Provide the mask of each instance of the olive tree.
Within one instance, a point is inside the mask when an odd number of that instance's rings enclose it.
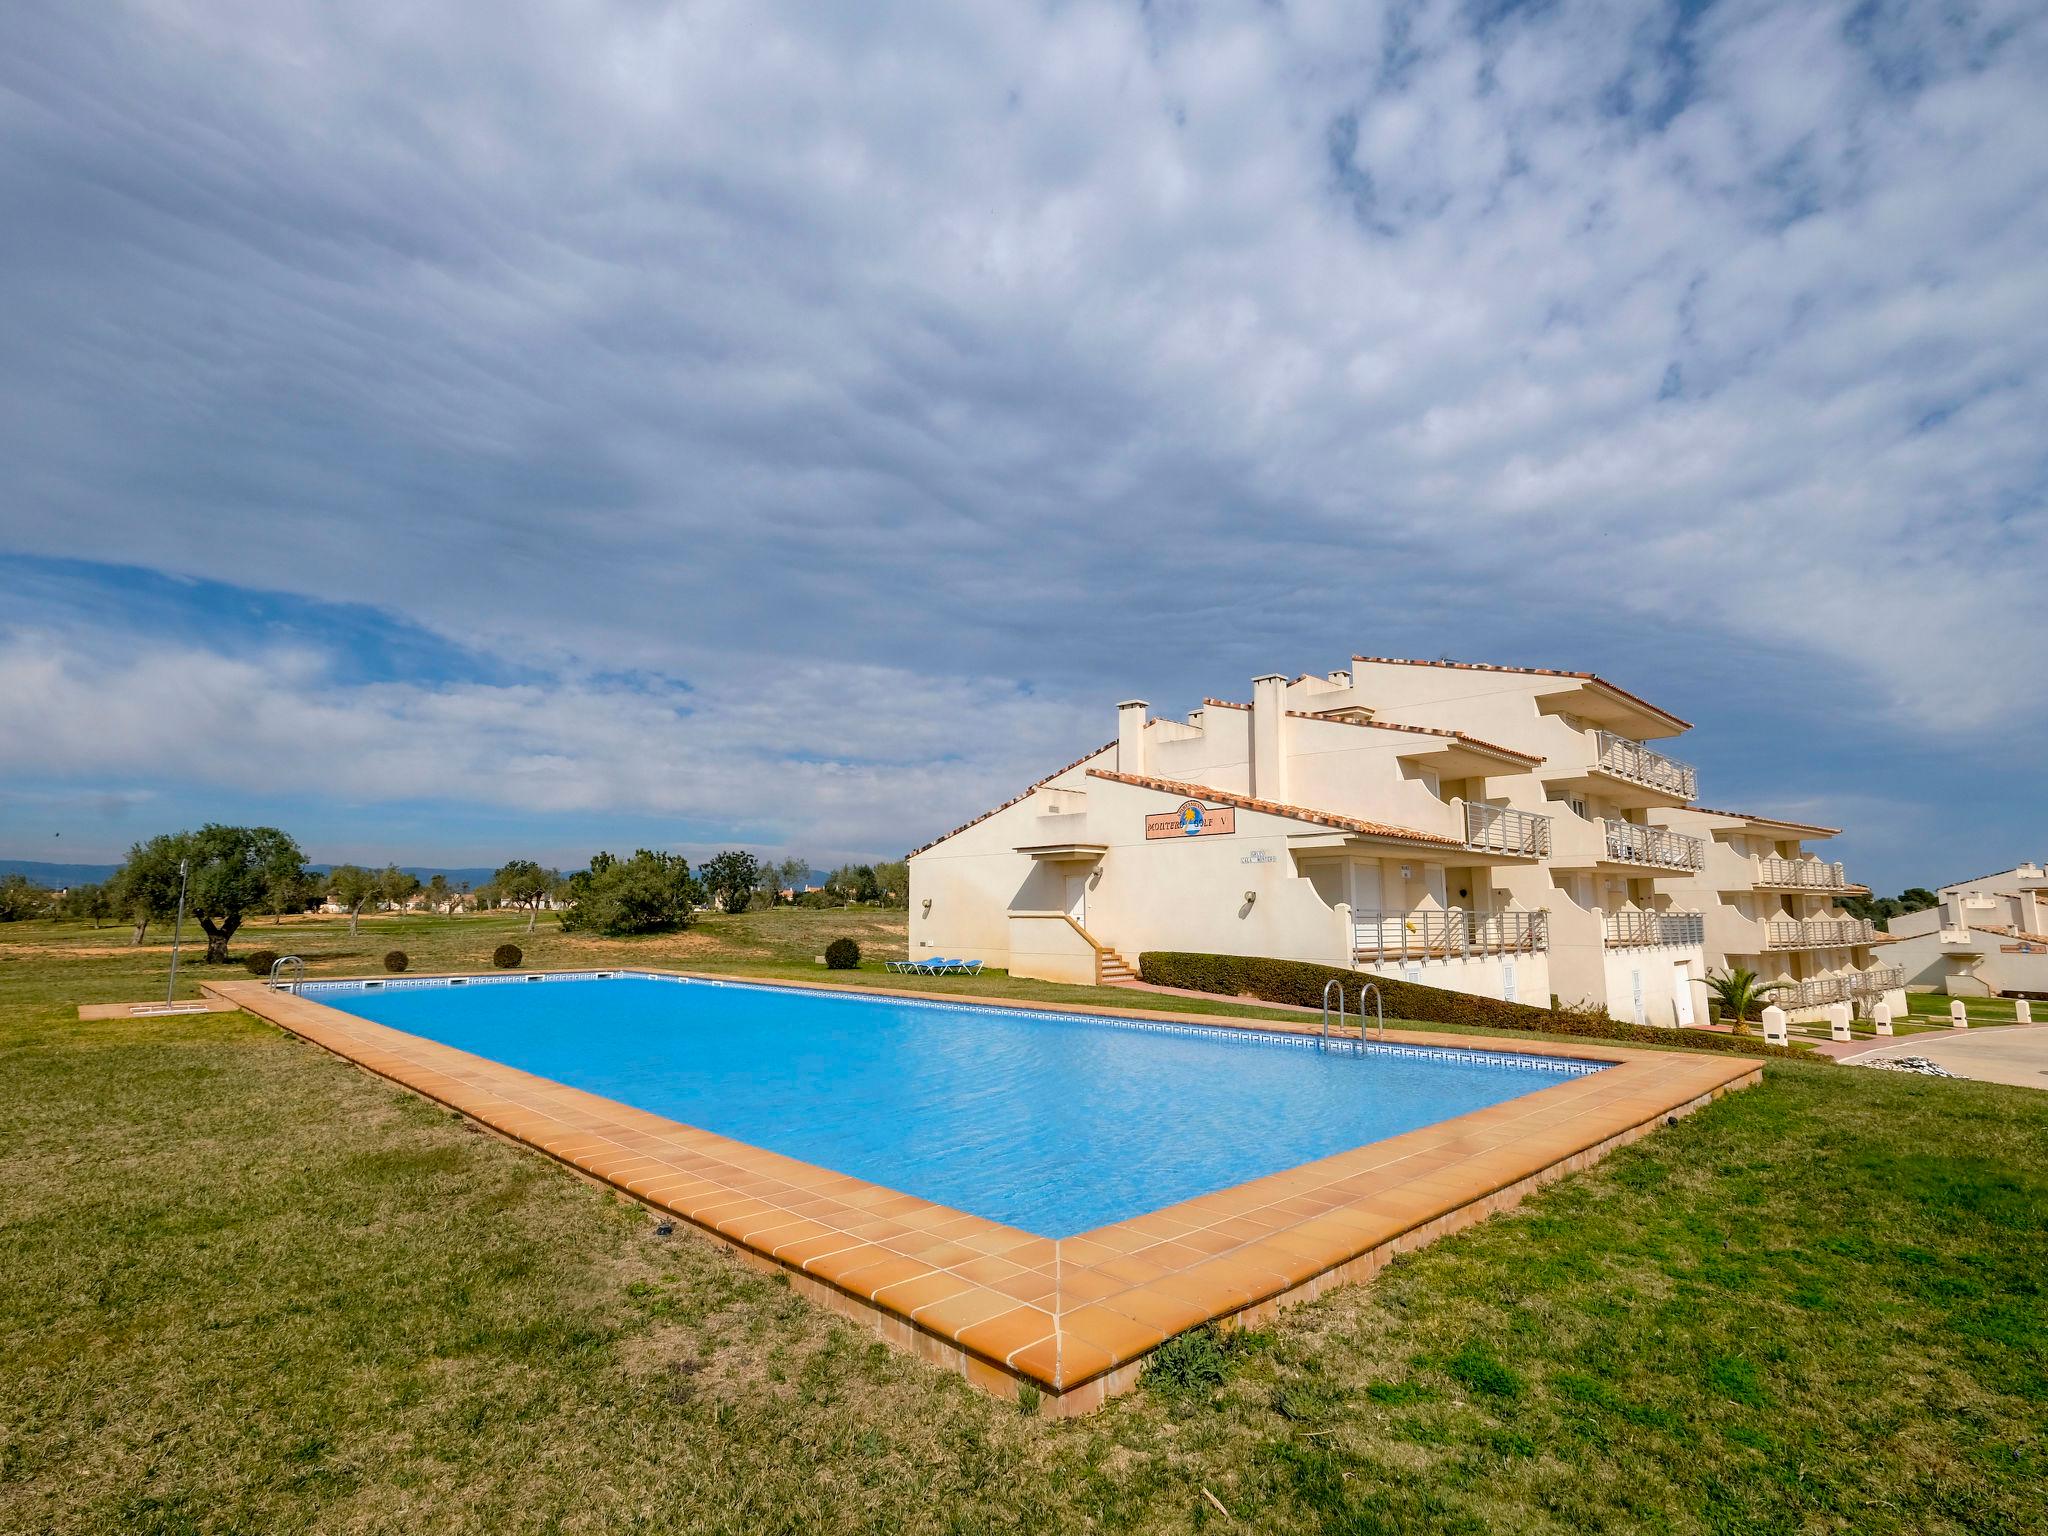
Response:
[[[534,932],[541,905],[559,883],[559,875],[530,860],[512,860],[497,871],[493,883],[498,900],[506,904],[529,908],[528,934]]]
[[[358,931],[359,915],[363,906],[378,896],[382,885],[379,876],[360,866],[345,864],[334,867],[328,878],[328,896],[347,910],[350,916],[350,933],[353,937]]]
[[[248,914],[265,910],[277,882],[297,879],[305,859],[294,839],[273,827],[238,827],[209,823],[193,833],[181,834],[182,856],[190,862],[186,905],[207,937],[206,962],[227,964],[231,939]]]

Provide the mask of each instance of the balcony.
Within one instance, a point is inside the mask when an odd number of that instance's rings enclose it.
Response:
[[[1695,946],[1704,943],[1704,918],[1699,912],[1639,910],[1626,910],[1606,914],[1603,924],[1606,945],[1612,947]]]
[[[1693,871],[1702,869],[1704,861],[1704,844],[1701,839],[1661,828],[1604,818],[1599,821],[1604,841],[1606,859],[1612,862]]]
[[[1842,862],[1829,863],[1816,859],[1789,859],[1767,856],[1759,861],[1756,885],[1804,890],[1837,891],[1851,888]]]
[[[1407,912],[1360,911],[1354,915],[1354,947],[1358,960],[1378,965],[1541,952],[1548,949],[1547,912],[1513,911],[1494,913],[1475,913],[1455,908],[1446,911],[1422,910]]]
[[[1038,860],[1056,862],[1088,861],[1099,858],[1106,850],[1107,844],[1098,836],[1091,836],[1089,814],[1084,810],[1039,815],[1031,819],[1027,843],[1016,845],[1016,852],[1025,853]]]
[[[1769,1002],[1786,1009],[1821,1006],[1837,1002],[1852,1002],[1872,999],[1903,985],[1902,967],[1876,967],[1865,972],[1779,984],[1769,996]]]
[[[1766,944],[1772,949],[1806,949],[1849,946],[1872,943],[1876,936],[1875,925],[1866,919],[1810,919],[1806,920],[1774,919],[1766,922]]]
[[[1465,842],[1468,848],[1514,858],[1542,858],[1551,852],[1551,820],[1549,816],[1467,801],[1464,805]]]
[[[1686,803],[1696,798],[1697,776],[1693,766],[1657,752],[1632,739],[1607,730],[1594,732],[1596,747],[1596,764],[1601,770],[1639,785],[1660,791]]]

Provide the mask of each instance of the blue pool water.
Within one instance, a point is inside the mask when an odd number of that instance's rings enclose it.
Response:
[[[395,985],[372,991],[309,985],[307,996],[330,1006],[686,1123],[1044,1236],[1065,1237],[1551,1086],[1565,1073],[1599,1069],[1486,1052],[1319,1049],[1272,1035],[753,986],[628,976],[603,979]]]

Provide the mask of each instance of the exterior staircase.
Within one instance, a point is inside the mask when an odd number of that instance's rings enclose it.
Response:
[[[1114,948],[1102,947],[1096,950],[1097,985],[1108,986],[1136,984],[1140,979],[1136,971]]]

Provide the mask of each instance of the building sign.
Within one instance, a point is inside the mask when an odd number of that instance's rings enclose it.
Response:
[[[1277,856],[1268,850],[1256,849],[1242,856],[1240,860],[1240,865],[1270,865],[1278,862]]]
[[[1174,812],[1146,816],[1145,832],[1147,840],[1233,834],[1235,830],[1235,808],[1208,808],[1193,800],[1183,802]]]

